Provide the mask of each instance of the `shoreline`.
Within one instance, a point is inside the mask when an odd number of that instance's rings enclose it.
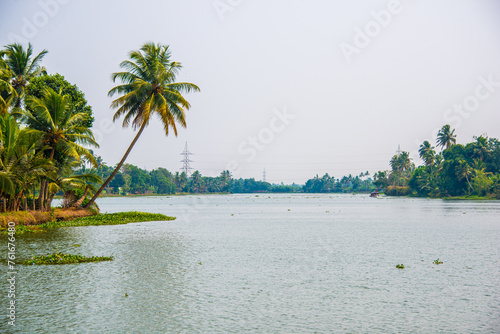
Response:
[[[177,217],[167,216],[162,214],[133,211],[125,212],[99,214],[82,209],[73,211],[83,211],[78,213],[80,217],[68,216],[56,216],[51,212],[47,212],[47,215],[43,215],[43,221],[39,220],[33,222],[32,220],[28,221],[16,221],[16,234],[44,232],[49,229],[64,227],[83,226],[114,225],[153,221],[166,221],[175,220]],[[0,227],[0,234],[6,234],[8,230],[7,225]],[[2,213],[0,216],[4,221],[9,215]],[[47,217],[48,214],[52,219],[48,221],[44,221]],[[21,212],[21,216],[26,216],[26,212]]]

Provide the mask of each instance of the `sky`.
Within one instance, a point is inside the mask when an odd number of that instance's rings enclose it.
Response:
[[[93,131],[100,147],[94,150],[110,166],[119,161],[135,134],[131,128],[122,128],[120,121],[112,123],[113,111],[107,92],[115,85],[110,78],[131,50],[137,50],[147,41],[169,45],[173,59],[184,65],[177,79],[197,84],[202,91],[185,95],[192,107],[186,112],[188,128],[179,130],[178,136],[165,136],[159,121],[152,122],[136,144],[127,162],[149,170],[162,166],[173,172],[181,170],[181,154],[187,141],[193,168],[205,176],[216,176],[228,168],[235,177],[262,179],[265,168],[267,182],[302,183],[316,175],[344,176],[389,169],[389,161],[399,147],[408,152],[419,166],[418,147],[425,139],[435,145],[436,132],[445,124],[450,124],[456,131],[458,143],[466,143],[483,134],[500,139],[500,2],[495,0],[402,0],[380,1],[216,0],[112,1],[44,0],[35,1],[1,0],[0,5],[0,45],[32,42],[36,53],[45,49],[49,51],[42,63],[50,74],[59,73],[82,90],[93,109],[95,119]]]

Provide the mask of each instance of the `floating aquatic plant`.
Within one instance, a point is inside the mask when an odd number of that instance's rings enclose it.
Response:
[[[21,264],[30,265],[47,265],[66,264],[81,263],[88,262],[111,261],[115,258],[112,256],[85,256],[78,254],[66,254],[61,252],[57,252],[57,253],[35,256],[30,259],[25,260],[20,262]]]

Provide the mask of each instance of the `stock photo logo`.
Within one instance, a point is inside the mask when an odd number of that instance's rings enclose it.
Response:
[[[71,0],[40,0],[38,3],[39,10],[27,17],[27,16],[22,17],[20,29],[15,32],[12,31],[7,34],[7,37],[10,42],[26,43],[37,36],[41,29],[42,29],[49,24],[50,20],[57,16],[61,9],[61,7],[71,2]]]
[[[261,128],[255,135],[250,135],[237,146],[237,150],[238,154],[245,158],[246,162],[252,162],[257,157],[258,153],[266,149],[275,139],[276,135],[284,131],[291,122],[292,120],[296,118],[296,115],[288,112],[286,107],[283,107],[281,111],[277,107],[273,111],[273,116],[266,127]],[[231,170],[234,176],[238,176],[241,170],[240,162],[233,160],[226,165],[226,169]]]
[[[346,42],[344,41],[339,44],[340,49],[348,64],[352,63],[354,55],[358,55],[371,44],[373,40],[379,36],[385,28],[386,29],[392,22],[394,17],[402,13],[403,7],[399,0],[392,0],[387,3],[387,8],[376,11],[371,11],[370,15],[372,19],[365,23],[363,27],[356,26],[354,29],[354,36],[351,42]]]
[[[217,0],[213,2],[214,11],[215,10],[220,20],[225,20],[226,15],[233,12],[233,11],[243,3],[243,0]]]

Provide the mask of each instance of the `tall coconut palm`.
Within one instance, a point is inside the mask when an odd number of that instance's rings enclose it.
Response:
[[[40,65],[41,61],[48,52],[49,51],[44,50],[35,56],[33,58],[33,48],[30,42],[26,51],[21,44],[15,43],[4,46],[6,48],[0,52],[12,74],[11,83],[12,87],[16,90],[17,94],[16,100],[14,105],[16,108],[20,107],[25,95],[25,89],[30,80],[35,77],[46,73],[45,68]]]
[[[62,156],[80,161],[82,156],[96,165],[96,163],[91,151],[82,145],[98,147],[98,145],[95,141],[91,130],[81,124],[89,116],[84,113],[74,113],[71,107],[70,98],[66,95],[63,96],[48,88],[44,91],[43,98],[39,99],[31,96],[26,100],[28,110],[18,112],[25,120],[32,134],[40,138],[42,146],[47,148],[46,152],[49,159],[53,160],[57,150]],[[42,182],[40,191],[39,204],[40,208],[46,209],[47,182]]]
[[[430,141],[424,141],[420,147],[419,151],[419,155],[420,157],[424,162],[426,166],[430,166],[434,163],[434,159],[435,153],[434,149],[429,142]]]
[[[119,66],[125,70],[112,75],[113,81],[119,80],[123,83],[109,90],[108,96],[113,96],[117,94],[122,94],[111,103],[111,107],[117,109],[113,117],[114,121],[123,116],[123,128],[131,125],[135,129],[139,129],[131,144],[113,172],[104,183],[85,207],[89,207],[101,193],[122,166],[130,152],[154,114],[159,117],[167,136],[171,128],[176,136],[177,134],[176,122],[186,128],[185,110],[189,110],[190,104],[181,94],[193,91],[199,91],[199,87],[191,83],[183,82],[175,82],[177,74],[182,67],[180,63],[170,60],[171,54],[168,46],[149,42],[145,44],[138,50],[129,53],[130,60],[123,61]]]
[[[437,146],[440,146],[447,149],[451,146],[455,144],[456,144],[456,135],[454,134],[455,130],[456,129],[451,129],[450,125],[444,125],[439,131],[437,137]]]

